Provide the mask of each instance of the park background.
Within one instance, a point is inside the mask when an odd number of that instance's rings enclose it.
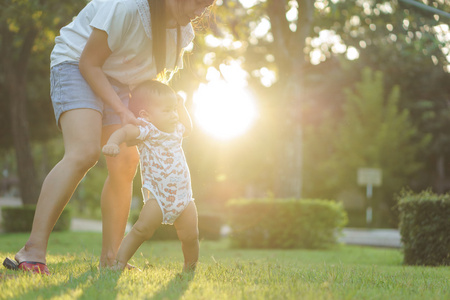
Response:
[[[195,132],[183,142],[191,172],[194,195],[200,213],[221,213],[228,200],[236,198],[292,198],[325,199],[342,202],[349,216],[349,227],[366,227],[365,215],[367,206],[366,187],[357,184],[358,168],[374,168],[382,170],[382,184],[373,188],[373,227],[398,227],[397,196],[405,188],[416,192],[428,189],[440,194],[450,190],[450,134],[450,53],[449,4],[448,0],[418,1],[441,11],[441,15],[410,5],[406,1],[270,0],[218,0],[209,17],[195,24],[197,35],[184,57],[184,68],[174,76],[171,85],[185,97],[194,121]],[[5,0],[0,5],[0,93],[0,141],[1,195],[21,197],[23,204],[35,204],[43,178],[63,154],[62,138],[56,127],[49,95],[49,56],[60,28],[68,23],[87,2],[79,0],[61,1],[54,0],[36,1]],[[92,218],[100,218],[100,194],[106,174],[106,165],[103,157],[81,183],[69,204],[77,215]],[[139,173],[135,181],[133,210],[138,210],[141,204]]]

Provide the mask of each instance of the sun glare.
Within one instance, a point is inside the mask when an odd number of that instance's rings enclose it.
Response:
[[[251,127],[257,116],[257,111],[256,104],[253,98],[242,86],[227,82],[219,79],[219,80],[210,81],[208,84],[201,84],[199,88],[195,94],[193,99],[194,103],[194,115],[197,122],[203,130],[217,139],[226,140],[242,135]]]

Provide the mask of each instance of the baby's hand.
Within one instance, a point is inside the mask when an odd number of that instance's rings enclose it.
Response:
[[[107,145],[103,146],[102,151],[105,155],[112,156],[116,156],[120,153],[120,149],[118,145],[114,144],[105,144]]]

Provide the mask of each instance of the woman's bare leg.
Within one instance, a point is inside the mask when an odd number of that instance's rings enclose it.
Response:
[[[15,259],[20,262],[25,261],[29,261],[46,262],[46,256],[47,246],[50,234],[56,222],[65,206],[68,202],[77,186],[88,170],[97,162],[100,152],[101,124],[102,117],[100,113],[94,110],[88,109],[77,109],[66,112],[61,116],[60,121],[63,136],[65,151],[64,157],[51,171],[44,180],[38,200],[30,237],[23,248],[15,255]]]
[[[194,271],[198,262],[199,252],[198,221],[197,210],[194,202],[192,200],[187,207],[177,219],[174,223],[180,242],[181,241],[184,258],[184,264],[183,271]]]
[[[124,236],[129,213],[132,196],[132,191],[133,181],[139,160],[139,156],[136,147],[128,147],[124,144],[120,146],[120,154],[115,157],[106,157],[108,172],[108,176],[105,182],[102,192],[101,199],[103,233],[102,238],[102,250],[100,260],[100,267],[110,266],[114,263],[117,252]],[[112,125],[104,127],[102,137],[102,145],[106,144],[109,137],[114,131],[120,128],[120,125]]]
[[[162,212],[156,200],[149,200],[143,207],[138,220],[134,225],[131,231],[124,238],[117,253],[116,262],[113,268],[119,270],[123,270],[131,258],[144,241],[148,240],[151,237],[162,222]]]

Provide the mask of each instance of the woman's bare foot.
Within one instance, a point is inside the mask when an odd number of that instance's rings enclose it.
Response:
[[[15,254],[15,260],[20,263],[20,262],[27,261],[39,262],[40,263],[46,264],[46,260],[45,251],[44,252],[37,250],[31,245],[27,242],[28,243]]]
[[[195,263],[184,263],[182,272],[187,272],[187,273],[191,272],[195,272],[197,266],[197,262],[193,262]]]

